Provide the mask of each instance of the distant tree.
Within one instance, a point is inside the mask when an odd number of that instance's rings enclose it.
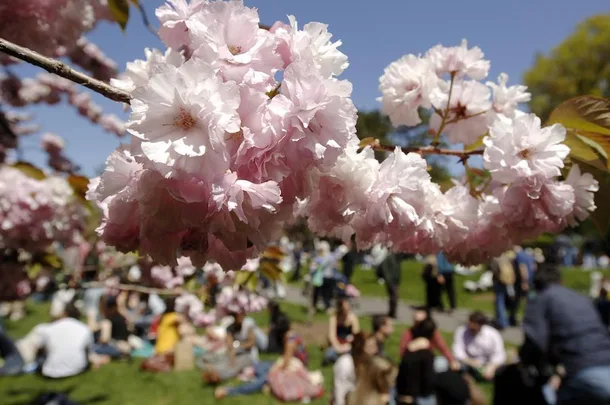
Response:
[[[549,116],[550,112],[562,102],[570,98],[581,95],[592,95],[610,97],[610,14],[592,16],[579,24],[574,32],[547,55],[537,54],[534,65],[524,74],[524,82],[532,93],[532,100],[530,104],[531,111],[537,114],[544,122]]]

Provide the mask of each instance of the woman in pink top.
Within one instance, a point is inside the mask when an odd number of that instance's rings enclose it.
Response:
[[[430,343],[429,350],[433,351],[438,350],[441,354],[449,363],[451,369],[456,370],[460,369],[460,364],[456,360],[438,329],[436,329]],[[401,359],[409,344],[413,339],[413,335],[410,327],[402,335],[399,348],[400,357]],[[413,326],[417,325],[430,316],[428,311],[424,307],[419,307],[415,309],[413,317]]]

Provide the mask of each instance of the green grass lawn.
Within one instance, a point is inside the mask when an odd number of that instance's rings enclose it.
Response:
[[[408,260],[401,263],[402,279],[400,287],[400,298],[406,302],[422,304],[425,302],[425,286],[421,276],[423,264],[413,260]],[[490,313],[494,312],[493,292],[471,293],[467,292],[463,289],[464,281],[469,280],[479,280],[481,272],[471,276],[455,275],[454,280],[456,291],[458,308],[475,309]],[[369,271],[357,268],[352,279],[353,284],[360,290],[363,296],[386,296],[386,288],[378,283],[374,271]],[[588,294],[590,283],[590,273],[577,268],[563,268],[562,273],[564,285],[583,293]],[[606,270],[601,272],[606,276],[610,276],[610,271]],[[443,298],[445,306],[448,306],[446,293]]]
[[[139,359],[132,362],[122,361],[103,366],[101,369],[88,372],[83,375],[60,381],[46,380],[36,375],[30,375],[4,378],[0,380],[0,405],[27,405],[42,392],[49,391],[69,392],[71,398],[81,404],[134,405],[167,405],[211,403],[262,405],[280,403],[272,397],[261,394],[241,397],[233,397],[218,401],[214,399],[212,387],[204,385],[198,371],[175,372],[158,374],[144,373],[138,371]],[[26,318],[18,322],[7,322],[5,326],[10,336],[17,338],[23,336],[35,325],[48,320],[48,305],[28,303],[27,308],[29,313]],[[315,316],[311,324],[305,324],[308,318],[305,308],[293,304],[282,303],[283,310],[302,328],[314,328],[310,331],[315,334],[325,334],[325,315],[321,314]],[[406,326],[397,324],[396,332],[386,344],[386,352],[393,359],[397,360],[400,335]],[[328,404],[332,387],[332,367],[326,367],[322,370],[324,375],[326,392],[324,397],[311,403],[315,404]],[[310,368],[315,369],[320,367],[322,356],[321,350],[317,344],[309,344]],[[265,325],[267,321],[265,312],[254,316],[260,325]],[[360,319],[363,329],[370,330],[370,319]],[[443,333],[449,344],[452,338],[451,334]],[[491,387],[487,385],[482,387],[489,395]],[[266,355],[265,359],[276,359]]]

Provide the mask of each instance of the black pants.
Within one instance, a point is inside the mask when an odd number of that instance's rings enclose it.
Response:
[[[396,319],[397,315],[398,295],[398,285],[390,283],[385,284],[388,295],[389,305],[388,316],[392,318]]]
[[[441,286],[435,278],[431,277],[425,278],[426,290],[426,308],[430,310],[433,309],[441,308],[440,298],[441,290]]]
[[[442,290],[446,291],[449,301],[449,305],[452,310],[456,309],[456,299],[455,292],[454,277],[453,273],[445,273],[447,274],[442,274],[445,281],[445,283],[441,286]],[[439,301],[441,309],[443,308],[443,303],[441,298],[439,296]]]
[[[327,278],[325,277],[321,286],[317,287],[314,287],[313,298],[313,308],[316,309],[320,296],[323,300],[325,309],[327,310],[330,308],[334,290],[335,284],[335,280],[332,278]]]

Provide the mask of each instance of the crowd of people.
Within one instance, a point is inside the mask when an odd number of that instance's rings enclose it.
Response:
[[[496,315],[492,321],[479,311],[471,313],[466,323],[455,330],[451,346],[446,342],[433,317],[434,310],[444,309],[442,294],[446,292],[450,311],[456,308],[454,277],[455,267],[441,254],[427,258],[423,273],[427,296],[425,305],[414,308],[411,326],[401,332],[397,357],[389,357],[385,343],[394,335],[400,273],[399,258],[379,246],[363,258],[352,246],[340,245],[333,249],[328,242],[322,241],[316,244],[305,275],[298,264],[295,278],[305,276],[311,288],[311,308],[324,310],[328,313],[325,343],[321,346],[322,368],[332,366],[332,404],[337,405],[402,404],[433,405],[481,404],[488,403],[480,388],[480,383],[493,385],[493,404],[512,404],[526,398],[533,404],[610,404],[610,333],[601,308],[607,308],[607,294],[601,292],[596,302],[561,285],[561,274],[556,267],[541,264],[528,250],[517,248],[491,261],[488,267],[494,275]],[[306,400],[320,397],[324,391],[324,376],[310,360],[311,342],[306,342],[276,301],[268,303],[268,324],[264,328],[243,310],[228,311],[205,329],[196,327],[188,315],[178,309],[175,297],[163,298],[158,293],[123,290],[119,292],[96,285],[85,285],[82,289],[71,279],[66,284],[53,294],[50,307],[50,322],[37,325],[23,338],[13,341],[0,327],[0,376],[35,373],[50,379],[71,377],[113,362],[141,357],[140,370],[154,372],[199,368],[204,383],[216,386],[214,394],[217,399],[268,391],[283,401]],[[387,313],[375,315],[363,325],[352,308],[350,296],[338,288],[342,276],[348,285],[355,265],[362,260],[369,263],[388,287],[389,308]],[[528,301],[522,323],[524,342],[514,357],[507,354],[501,331],[507,325],[517,325],[518,303],[524,299]],[[299,264],[307,252],[294,248],[294,261]],[[209,300],[214,303],[217,290],[209,289]],[[243,382],[235,386],[235,378]]]

